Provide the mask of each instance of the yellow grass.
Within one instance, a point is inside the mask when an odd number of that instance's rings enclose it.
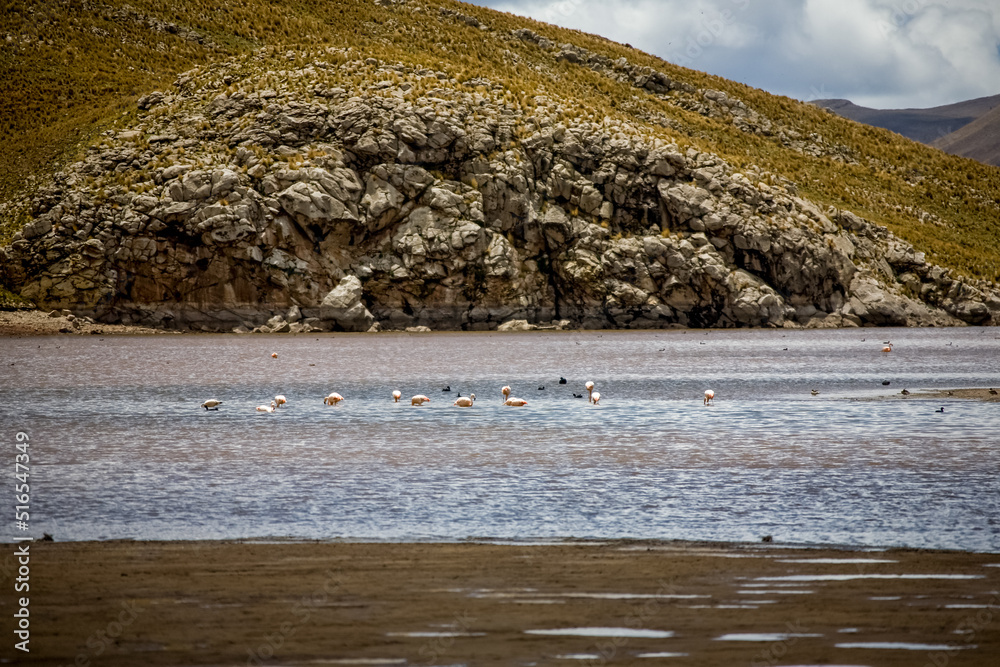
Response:
[[[880,129],[864,126],[796,101],[680,67],[608,40],[448,0],[433,4],[411,0],[401,9],[383,8],[368,0],[108,0],[100,3],[0,0],[0,41],[11,35],[0,50],[0,200],[16,202],[62,163],[75,158],[106,129],[127,126],[139,96],[155,90],[167,90],[178,73],[267,47],[268,60],[249,62],[245,70],[254,77],[287,50],[317,50],[324,47],[353,48],[356,55],[444,71],[460,82],[479,76],[504,86],[504,102],[529,115],[540,94],[557,103],[566,123],[583,118],[629,122],[651,135],[720,155],[739,170],[754,166],[795,182],[801,195],[822,205],[848,209],[881,225],[928,253],[929,259],[968,276],[1000,281],[1000,169],[942,153]],[[510,35],[510,30],[527,26],[558,44],[570,42],[596,53],[660,70],[676,81],[724,91],[780,126],[805,136],[822,135],[825,147],[841,146],[856,162],[852,164],[796,152],[773,136],[750,135],[733,126],[729,119],[703,117],[589,68],[555,60],[552,54]],[[351,72],[325,71],[329,84],[359,85],[373,76],[374,68]],[[14,206],[0,224],[0,242],[6,241],[25,220]],[[438,11],[443,6],[477,18],[491,28],[485,32]],[[638,121],[635,117],[666,116],[680,132]],[[442,84],[422,79],[406,96],[412,99]],[[179,30],[167,31],[150,27],[149,18],[176,24]],[[191,40],[185,33],[199,35],[203,43]]]

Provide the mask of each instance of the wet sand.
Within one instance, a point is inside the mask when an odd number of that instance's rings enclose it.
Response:
[[[967,388],[965,389],[939,390],[929,390],[914,392],[910,395],[920,398],[961,399],[972,400],[976,400],[988,402],[1000,402],[1000,389],[992,388]]]
[[[381,543],[105,542],[30,542],[30,664],[125,665],[282,665],[327,664],[494,665],[601,664],[742,665],[997,665],[1000,643],[1000,555],[902,550],[872,551],[785,548],[775,544],[735,545],[619,541],[548,545]],[[635,636],[603,637],[527,633],[570,628],[620,628]],[[12,595],[1,596],[6,638],[0,656],[18,661],[11,642]],[[876,642],[928,645],[921,649],[850,647]],[[2,560],[4,590],[12,590],[13,557]],[[723,635],[774,635],[719,641]]]

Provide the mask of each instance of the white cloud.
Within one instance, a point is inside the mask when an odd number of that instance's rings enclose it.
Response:
[[[632,45],[676,63],[797,98],[844,97],[861,104],[883,108],[932,106],[1000,93],[1000,4],[993,0],[739,0],[562,0],[551,1],[503,0],[477,0],[478,4],[597,34]]]

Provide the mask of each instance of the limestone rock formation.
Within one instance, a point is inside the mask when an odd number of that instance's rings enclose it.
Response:
[[[890,326],[984,324],[1000,322],[1000,294],[993,284],[958,279],[882,228],[844,210],[823,210],[778,176],[752,168],[737,170],[718,157],[663,140],[624,120],[567,119],[557,99],[536,96],[532,116],[522,114],[491,81],[458,82],[445,74],[332,49],[282,73],[285,86],[266,87],[236,64],[181,76],[174,90],[143,97],[136,126],[108,137],[35,194],[30,221],[0,253],[3,282],[44,309],[67,309],[102,321],[212,330],[410,329],[521,330],[559,320],[589,328]],[[765,135],[779,130],[765,117],[719,91],[699,90],[658,73],[520,30],[513,37],[531,42],[566,62],[591,67],[650,92],[676,91],[701,112],[725,116],[745,132]],[[321,84],[328,58],[362,77],[361,89],[349,92]],[[834,155],[837,148],[816,143],[802,149]]]

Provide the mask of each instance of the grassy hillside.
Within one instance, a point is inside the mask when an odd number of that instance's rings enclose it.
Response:
[[[460,82],[481,76],[503,85],[508,102],[527,116],[541,94],[557,101],[564,115],[627,120],[684,146],[717,153],[740,170],[753,165],[796,184],[799,194],[825,206],[848,209],[882,225],[928,254],[928,259],[970,276],[1000,281],[1000,169],[942,153],[889,132],[850,121],[816,107],[674,65],[608,40],[448,0],[410,0],[401,8],[386,0],[383,7],[368,0],[147,0],[93,2],[2,1],[0,74],[4,93],[0,100],[0,199],[13,203],[65,160],[73,159],[104,130],[129,126],[140,95],[169,88],[179,72],[257,51],[253,75],[280,68],[285,49],[306,50],[330,46],[351,48],[377,58],[445,71]],[[707,114],[691,93],[655,94],[582,65],[555,58],[551,52],[510,35],[512,30],[525,26],[558,44],[567,42],[614,60],[625,56],[633,65],[647,66],[694,88],[721,90],[770,121],[775,131],[759,135],[739,128],[731,117]],[[5,242],[26,219],[18,206],[8,206],[0,231],[0,242]],[[365,72],[328,72],[331,83],[358,85]]]

